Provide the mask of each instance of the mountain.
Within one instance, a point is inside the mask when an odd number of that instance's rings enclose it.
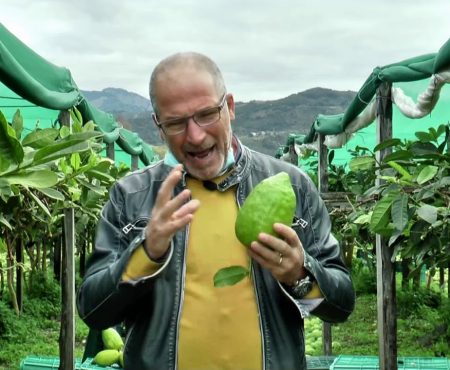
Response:
[[[313,88],[278,100],[264,101],[236,102],[236,119],[232,123],[234,132],[245,144],[254,149],[270,155],[274,155],[278,147],[284,145],[289,134],[293,133],[298,134],[307,133],[318,114],[332,115],[344,112],[356,95],[354,91],[339,91],[322,88]],[[101,91],[82,91],[86,98],[94,105],[100,109],[114,114],[117,120],[121,122],[125,128],[137,132],[143,140],[152,145],[161,145],[162,141],[151,119],[151,105],[149,99],[123,89],[113,88],[107,88]]]
[[[82,91],[82,93],[91,104],[103,111],[115,114],[120,114],[124,113],[148,111],[151,110],[150,100],[145,98],[138,94],[119,88],[108,87],[100,91]]]

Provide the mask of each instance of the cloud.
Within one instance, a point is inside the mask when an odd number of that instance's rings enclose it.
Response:
[[[388,64],[419,55],[437,51],[448,39],[448,17],[450,6],[447,0],[424,1],[386,0],[374,2],[320,0],[311,2],[297,0],[259,1],[218,0],[214,1],[198,0],[175,1],[137,0],[125,2],[114,2],[103,0],[82,0],[72,3],[62,0],[42,0],[38,2],[15,0],[2,5],[3,24],[47,60],[70,69],[79,88],[90,90],[98,90],[109,86],[120,87],[147,96],[148,79],[152,69],[162,58],[177,51],[194,50],[208,54],[219,64],[228,83],[229,90],[234,92],[237,100],[276,99],[317,86],[345,90],[357,90],[375,66]]]

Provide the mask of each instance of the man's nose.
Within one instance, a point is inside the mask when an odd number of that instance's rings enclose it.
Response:
[[[194,121],[193,117],[190,117],[187,122],[186,131],[188,141],[195,144],[197,143],[201,143],[206,135],[205,129],[201,127]]]

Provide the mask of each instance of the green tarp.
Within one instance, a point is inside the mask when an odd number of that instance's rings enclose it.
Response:
[[[25,101],[25,105],[46,108],[54,111],[65,110],[75,107],[81,112],[84,122],[91,120],[97,125],[97,129],[102,132],[104,142],[109,144],[116,142],[123,151],[130,155],[137,155],[146,166],[159,158],[152,153],[151,146],[147,144],[144,149],[143,141],[138,134],[122,129],[120,125],[111,114],[102,111],[96,108],[87,101],[73,80],[70,72],[67,68],[56,66],[43,58],[23,43],[11,33],[0,22],[0,81]],[[17,100],[9,99],[7,103],[1,102],[0,110],[13,108]],[[21,113],[26,108],[22,106]]]
[[[395,83],[416,81],[429,78],[433,74],[438,73],[450,67],[450,38],[440,49],[437,53],[427,54],[408,59],[381,67],[376,67],[366,80],[349,106],[342,114],[334,115],[323,115],[319,114],[313,123],[308,133],[303,138],[303,143],[312,143],[315,139],[316,134],[319,133],[326,135],[335,135],[343,132],[349,123],[353,121],[366,107],[373,99],[380,84],[384,82]]]

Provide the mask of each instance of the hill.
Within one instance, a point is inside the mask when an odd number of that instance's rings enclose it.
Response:
[[[233,124],[233,130],[245,144],[254,149],[270,155],[274,155],[278,147],[285,144],[287,138],[290,133],[307,133],[317,114],[336,114],[344,112],[357,93],[350,91],[338,91],[322,88],[313,88],[278,100],[264,101],[236,102],[236,118]],[[89,101],[100,109],[115,115],[125,128],[136,132],[148,143],[154,145],[161,145],[161,139],[151,120],[151,105],[149,99],[123,89],[113,88],[107,88],[101,91],[82,91]]]

